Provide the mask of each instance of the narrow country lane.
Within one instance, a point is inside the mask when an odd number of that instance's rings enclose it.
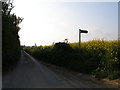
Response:
[[[80,80],[70,77],[70,75],[67,76],[69,77],[64,77],[64,75],[59,75],[59,73],[57,73],[51,69],[41,63],[36,60],[31,56],[24,51],[21,51],[21,57],[16,68],[13,71],[8,73],[8,74],[3,77],[2,88],[101,88],[106,86],[102,85],[92,82],[88,83],[88,81],[87,80],[83,82],[84,81]]]

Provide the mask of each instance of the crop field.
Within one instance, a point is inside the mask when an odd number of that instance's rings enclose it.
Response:
[[[89,41],[81,43],[80,47],[79,48],[78,43],[65,43],[63,42],[57,43],[54,45],[47,46],[29,47],[24,47],[24,50],[39,60],[41,60],[48,63],[57,65],[68,69],[83,73],[87,73],[88,74],[93,75],[97,78],[108,78],[111,80],[115,79],[120,78],[120,72],[119,70],[120,60],[118,56],[120,51],[120,42],[117,40],[110,41],[100,40],[91,40],[93,41]]]

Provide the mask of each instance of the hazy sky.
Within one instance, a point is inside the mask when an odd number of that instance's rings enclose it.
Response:
[[[78,34],[79,29],[89,30],[87,31],[90,33],[86,34],[82,34],[82,42],[91,40],[96,39],[114,40],[118,39],[118,3],[116,2],[41,2],[41,0],[14,0],[13,6],[14,4],[15,8],[13,10],[13,11],[16,15],[24,18],[23,22],[19,25],[21,27],[21,31],[20,29],[19,33],[21,43],[21,45],[34,45],[35,43],[38,45],[50,45],[54,42],[60,42],[64,41],[64,39],[68,38],[68,41],[71,42],[78,42],[78,38],[79,32]]]

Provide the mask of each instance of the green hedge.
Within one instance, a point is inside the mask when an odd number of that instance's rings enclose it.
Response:
[[[119,68],[120,61],[118,57],[118,53],[120,49],[117,48],[119,48],[118,41],[116,40],[112,41],[96,40],[92,40],[87,42],[81,43],[81,47],[78,46],[78,43],[69,43],[71,44],[63,43],[56,43],[55,45],[43,47],[42,46],[38,47],[25,47],[24,50],[38,59],[53,64],[73,70],[78,71],[84,73],[92,74],[99,78],[102,78],[107,77],[110,79],[115,79],[119,78],[120,75]]]
[[[20,55],[20,43],[18,33],[19,29],[20,29],[18,25],[22,20],[21,18],[16,16],[15,14],[10,14],[10,13],[12,9],[12,4],[7,5],[9,4],[5,2],[2,2],[2,69],[3,73],[4,73],[13,68],[17,63],[19,59]]]

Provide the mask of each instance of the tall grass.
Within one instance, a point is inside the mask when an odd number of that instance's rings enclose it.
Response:
[[[35,57],[40,60],[42,60],[49,63],[57,65],[73,70],[78,71],[84,73],[92,74],[96,76],[94,77],[102,78],[107,77],[110,79],[115,79],[119,78],[120,74],[119,69],[120,59],[118,58],[118,54],[120,50],[119,42],[116,40],[111,41],[99,40],[92,40],[87,42],[81,43],[81,45],[79,48],[78,43],[68,43],[70,44],[62,43],[57,43],[54,45],[48,46],[30,47],[26,47],[24,48],[27,52]]]

